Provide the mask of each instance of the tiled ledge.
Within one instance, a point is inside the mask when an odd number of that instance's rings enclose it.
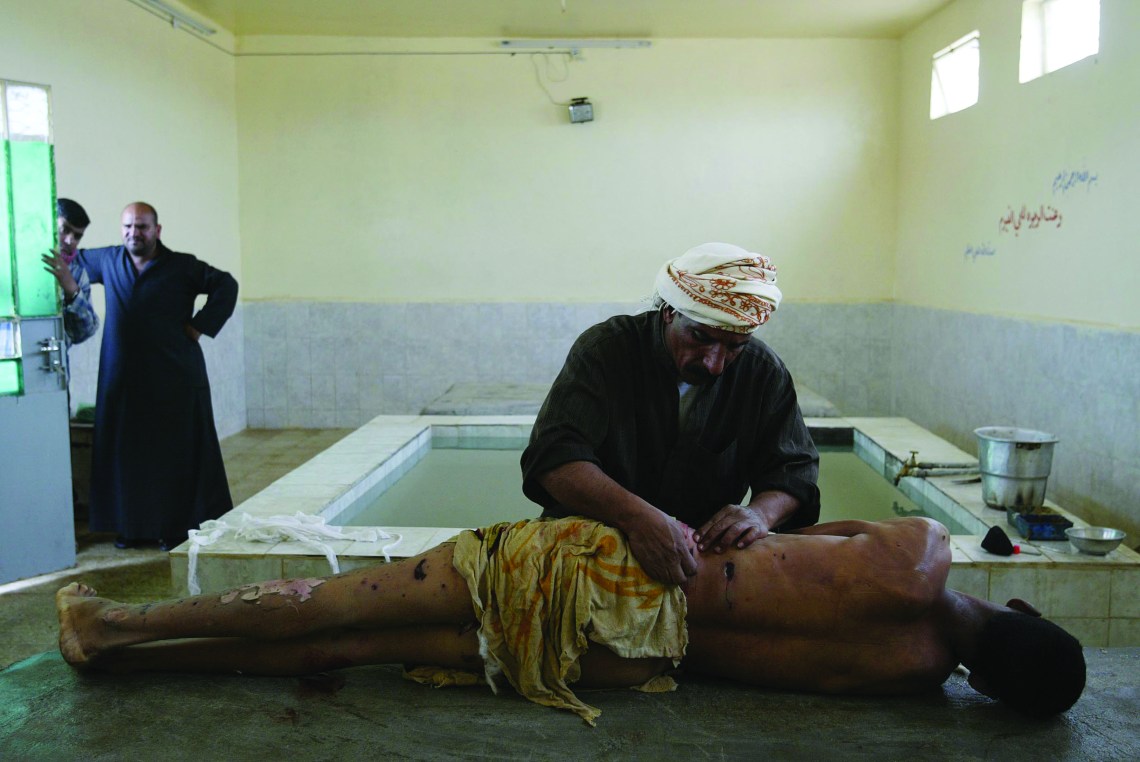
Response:
[[[1123,546],[1104,557],[1075,554],[1067,543],[1015,542],[1042,554],[1000,557],[979,548],[986,526],[1005,522],[1004,514],[983,505],[980,483],[957,484],[958,477],[901,478],[900,490],[938,505],[967,525],[980,528],[977,534],[952,536],[951,588],[1001,603],[1014,597],[1027,599],[1090,646],[1140,646],[1140,555]],[[363,494],[381,492],[425,455],[434,437],[453,442],[470,437],[526,438],[535,418],[528,416],[379,416],[234,509],[229,516],[244,512],[263,517],[300,513],[330,516]],[[807,420],[816,438],[836,443],[851,440],[860,456],[892,481],[913,449],[924,462],[963,463],[977,460],[908,420],[900,418],[823,418]],[[327,560],[299,543],[283,542],[271,545],[223,540],[203,550],[197,562],[201,589],[220,591],[252,580],[326,575],[330,570]],[[389,552],[392,557],[414,556],[457,534],[461,528],[380,527],[400,540]],[[395,537],[374,542],[336,541],[329,544],[338,555],[341,571],[375,564]],[[188,545],[183,545],[170,554],[175,588],[187,590]],[[1080,526],[1087,524],[1053,503],[1046,503]]]
[[[456,440],[473,436],[528,437],[535,416],[378,416],[221,517],[229,520],[243,513],[262,518],[300,513],[328,518],[369,492],[381,492],[425,455],[434,437]],[[270,544],[223,539],[203,549],[198,560],[199,582],[203,590],[221,590],[250,580],[328,574],[330,568],[323,556],[314,556],[312,549],[293,542]],[[383,532],[400,537],[397,546],[388,549],[391,557],[413,557],[458,533],[462,528],[408,527],[379,527]],[[374,543],[345,540],[328,543],[338,555],[342,571],[376,562],[393,540],[381,540]],[[186,591],[189,545],[184,543],[170,554],[175,588]]]
[[[905,418],[850,418],[845,420],[854,430],[855,449],[862,459],[881,472],[886,479],[893,481],[913,450],[920,462],[977,465],[977,460]],[[899,489],[911,496],[918,496],[918,502],[931,502],[944,509],[966,526],[973,524],[982,536],[990,526],[999,525],[1011,533],[1004,512],[985,505],[980,482],[967,480],[966,475],[919,477],[904,476],[899,481]],[[1123,545],[1105,557],[1077,553],[1067,542],[1020,541],[1022,547],[1041,550],[1042,556],[1017,556],[1009,558],[1036,558],[1050,562],[1098,564],[1109,562],[1140,563],[1140,555]],[[1046,499],[1045,506],[1069,519],[1077,527],[1090,526],[1087,522],[1051,501]],[[978,549],[983,557],[970,559],[978,562],[1002,558]]]
[[[1081,640],[1085,646],[1140,646],[1140,555],[1123,545],[1104,557],[1079,553],[1067,542],[1026,541],[1007,525],[1005,514],[984,504],[980,482],[960,483],[964,475],[919,478],[903,476],[898,487],[906,494],[937,505],[965,525],[981,526],[977,534],[951,536],[952,562],[947,585],[957,590],[1002,604],[1012,598],[1025,599]],[[976,459],[904,418],[853,418],[847,420],[854,429],[855,448],[866,461],[881,469],[884,477],[893,480],[913,451],[918,451],[918,461],[940,463],[977,463]],[[987,527],[999,524],[1025,552],[1010,556],[998,556],[980,548]],[[1078,527],[1088,523],[1047,499],[1046,506],[1066,516]]]

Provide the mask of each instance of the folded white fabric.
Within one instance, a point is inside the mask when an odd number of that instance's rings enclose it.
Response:
[[[339,573],[339,563],[336,554],[327,541],[344,540],[374,542],[383,539],[394,540],[380,549],[386,562],[391,560],[389,554],[403,539],[400,535],[369,527],[344,527],[327,525],[323,517],[299,512],[292,516],[282,515],[256,517],[244,512],[232,517],[205,521],[200,528],[187,532],[190,544],[188,570],[188,586],[190,594],[199,595],[201,590],[197,577],[197,561],[200,550],[227,536],[239,541],[270,543],[289,541],[297,542],[325,556],[333,574]]]

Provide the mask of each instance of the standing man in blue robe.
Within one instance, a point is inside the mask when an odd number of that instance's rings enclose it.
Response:
[[[116,547],[126,548],[154,540],[165,551],[182,542],[190,529],[233,508],[213,416],[208,377],[199,336],[215,337],[235,309],[239,285],[232,276],[188,254],[172,251],[161,242],[157,213],[148,203],[135,202],[123,209],[121,220],[124,245],[81,251],[78,262],[93,282],[105,285],[106,310],[99,365],[90,506],[91,530],[117,532]],[[208,295],[205,305],[195,315],[194,302],[198,294]]]

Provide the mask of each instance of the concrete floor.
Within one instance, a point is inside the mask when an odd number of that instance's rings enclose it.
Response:
[[[127,602],[142,602],[171,597],[173,593],[168,556],[155,546],[123,550],[113,547],[114,534],[88,532],[85,513],[78,509],[76,523],[77,567],[0,587],[0,668],[33,655],[56,648],[57,626],[54,603],[55,590],[73,581],[83,581],[107,596]],[[352,429],[327,430],[246,430],[221,442],[233,502],[236,506],[348,434]]]
[[[258,759],[285,756],[298,760],[343,758],[362,755],[412,759],[465,758],[590,759],[681,758],[868,759],[1140,759],[1140,649],[1086,649],[1089,671],[1088,688],[1076,706],[1063,716],[1044,722],[1029,721],[974,693],[957,674],[940,691],[917,697],[864,699],[766,692],[730,683],[681,677],[678,691],[666,695],[618,691],[589,694],[587,700],[604,711],[595,730],[573,715],[534,705],[513,694],[491,695],[486,688],[431,689],[403,680],[395,667],[361,668],[307,679],[172,675],[78,675],[55,652],[56,625],[52,596],[58,587],[79,577],[110,597],[138,602],[170,595],[166,556],[155,550],[117,551],[106,536],[80,535],[80,568],[0,595],[0,665],[12,665],[0,672],[0,759]],[[222,442],[235,502],[241,501],[348,432],[245,432]]]

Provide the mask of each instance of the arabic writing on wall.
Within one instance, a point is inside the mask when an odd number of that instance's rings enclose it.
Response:
[[[1044,223],[1055,223],[1055,227],[1060,228],[1062,224],[1062,214],[1054,207],[1046,205],[1041,205],[1036,209],[1031,209],[1024,203],[1018,213],[1009,207],[1007,213],[999,219],[998,227],[999,233],[1007,233],[1012,230],[1015,236],[1019,235],[1022,228],[1031,229],[1039,228]]]
[[[980,257],[991,257],[996,255],[996,250],[988,243],[977,245],[967,245],[964,253],[964,257],[973,261]]]
[[[1046,227],[1061,228],[1063,221],[1063,216],[1059,209],[1051,205],[1041,204],[1035,208],[1023,203],[1017,212],[1012,206],[1007,207],[1007,212],[998,219],[998,234],[1013,233],[1016,238],[1023,229],[1030,230]],[[1058,172],[1052,180],[1052,192],[1054,196],[1066,194],[1069,190],[1083,186],[1087,193],[1098,183],[1100,173],[1086,169],[1072,170],[1065,169]],[[965,258],[975,262],[978,257],[996,257],[996,249],[987,242],[982,244],[968,244],[963,253]]]
[[[1052,188],[1054,195],[1063,194],[1072,188],[1079,185],[1084,185],[1086,192],[1098,181],[1099,174],[1086,170],[1063,170],[1054,177]]]

